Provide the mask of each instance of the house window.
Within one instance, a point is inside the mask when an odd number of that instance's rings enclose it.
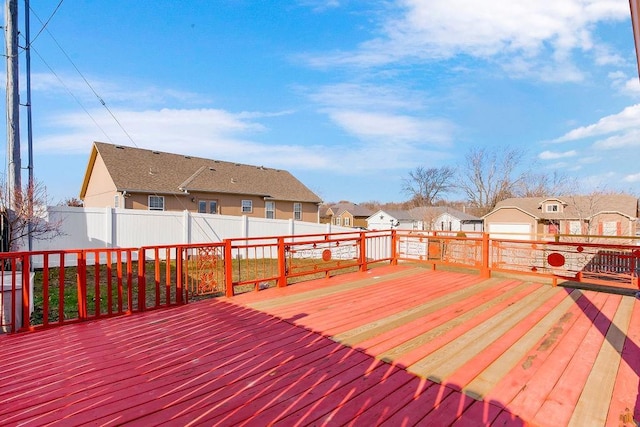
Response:
[[[149,208],[149,210],[156,210],[163,211],[164,209],[164,196],[149,196],[148,204]]]
[[[619,224],[615,221],[606,221],[602,223],[602,235],[609,236],[613,236],[618,235],[618,228],[617,224]]]
[[[116,194],[114,197],[114,206],[115,208],[119,208],[119,195]]]
[[[269,219],[275,219],[275,202],[271,201],[267,201],[265,205],[265,217]]]
[[[252,201],[250,200],[242,200],[242,213],[252,213]]]
[[[293,204],[294,214],[294,220],[302,220],[302,203],[297,202]]]
[[[217,206],[217,201],[213,200],[213,201],[200,200],[198,203],[198,212],[201,213],[217,214],[218,213]]]
[[[546,212],[552,213],[555,212],[559,212],[559,205],[557,204],[547,204],[546,207]]]
[[[344,220],[344,225],[346,226],[350,226],[350,219],[349,217],[345,217]]]
[[[334,225],[340,226],[341,224],[341,218],[339,217],[335,217],[334,220]]]
[[[581,223],[580,221],[570,221],[569,224],[569,233],[575,235],[582,234],[582,230]]]

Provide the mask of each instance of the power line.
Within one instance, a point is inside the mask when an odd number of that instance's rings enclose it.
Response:
[[[58,4],[55,9],[43,25],[42,27],[36,35],[31,41],[31,45],[34,42],[45,29],[53,17],[57,12],[62,4],[64,0],[60,0]],[[42,22],[33,9],[29,6],[29,9],[36,17],[42,24]]]

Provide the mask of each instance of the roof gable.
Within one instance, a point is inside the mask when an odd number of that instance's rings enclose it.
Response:
[[[577,196],[564,196],[560,198],[545,197],[513,198],[506,199],[496,204],[496,207],[489,213],[485,217],[498,210],[506,208],[516,208],[530,215],[535,218],[544,219],[588,219],[599,213],[610,212],[615,212],[630,218],[637,218],[638,214],[638,200],[636,197],[624,194],[597,194],[599,195]],[[555,201],[563,204],[564,208],[562,212],[544,212],[542,208],[543,204]]]
[[[162,194],[182,194],[192,192],[242,194],[257,196],[277,200],[320,203],[321,199],[291,174],[284,170],[222,161],[116,145],[99,142],[95,142],[85,176],[84,191],[94,163],[96,155],[100,156],[119,191],[140,192]]]

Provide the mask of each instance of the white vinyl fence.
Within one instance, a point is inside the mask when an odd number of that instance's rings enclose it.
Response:
[[[47,220],[53,222],[59,222],[62,235],[49,240],[33,240],[33,251],[99,248],[134,248],[150,246],[220,242],[229,238],[283,236],[348,232],[353,232],[354,228],[342,227],[329,224],[309,223],[300,221],[192,213],[187,211],[179,212],[137,210],[106,208],[84,208],[60,206],[48,207]],[[26,250],[26,241],[21,250]]]

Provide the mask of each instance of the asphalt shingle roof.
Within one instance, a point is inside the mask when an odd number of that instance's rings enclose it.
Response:
[[[600,212],[619,212],[631,218],[637,218],[638,214],[638,198],[629,195],[619,194],[600,194],[602,195],[580,196],[542,197],[514,198],[506,199],[498,203],[493,211],[507,207],[515,207],[524,211],[537,218],[544,219],[565,219],[569,218],[584,219],[592,216]],[[556,200],[565,205],[562,212],[544,212],[541,208],[543,202],[548,201],[552,202]]]
[[[284,170],[202,158],[110,144],[95,141],[95,148],[103,160],[116,186],[119,191],[144,192],[163,194],[170,194],[196,191],[201,192],[256,195],[281,200],[320,203],[321,199],[291,174]]]

